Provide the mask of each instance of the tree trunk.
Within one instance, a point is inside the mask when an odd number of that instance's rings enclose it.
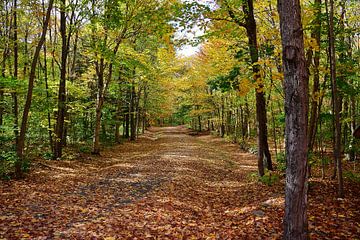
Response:
[[[129,139],[130,135],[130,108],[129,103],[126,103],[125,110],[125,129],[124,127],[125,134],[125,138],[128,139]],[[131,97],[130,96],[130,92],[128,88],[127,90],[127,98]],[[127,101],[130,99],[125,100]]]
[[[286,171],[285,202],[284,239],[299,240],[308,238],[307,221],[306,213],[307,209],[307,128],[308,104],[308,71],[306,65],[301,18],[300,4],[299,0],[278,0],[278,9],[280,17],[280,25],[282,41],[284,77],[285,97],[285,111],[286,125],[285,129],[286,147],[286,162],[287,166]]]
[[[351,123],[351,142],[351,146],[349,154],[350,156],[350,161],[355,161],[354,141],[355,140],[353,136],[354,133],[356,128],[356,104],[355,97],[353,96],[351,96],[350,101],[350,105]]]
[[[122,108],[121,101],[120,92],[117,101],[116,111],[115,122],[115,141],[116,143],[120,143],[121,142],[120,137],[120,126],[121,106]],[[119,71],[119,75],[118,80],[119,91],[121,90],[121,71]]]
[[[265,156],[267,163],[268,170],[272,170],[272,166],[271,157],[268,145],[267,132],[267,126],[266,103],[263,83],[260,74],[260,67],[258,63],[258,50],[257,41],[256,22],[254,17],[253,0],[247,0],[243,2],[243,11],[245,15],[245,26],[247,34],[251,60],[254,77],[254,81],[257,85],[256,86],[256,113],[258,136],[258,171],[260,176],[264,176],[264,166],[263,161]]]
[[[144,135],[147,125],[146,127],[147,123],[147,118],[146,114],[147,110],[147,96],[148,98],[147,93],[148,95],[147,90],[147,86],[145,86],[144,89],[144,97],[143,102],[142,119],[142,132]]]
[[[130,104],[130,139],[131,141],[135,141],[136,139],[136,131],[135,110],[135,99],[136,97],[135,86],[133,82],[131,87]]]
[[[42,46],[44,44],[45,40],[46,33],[50,19],[50,15],[54,0],[49,0],[48,9],[47,9],[45,21],[43,25],[41,36],[38,43],[33,56],[30,72],[28,84],[28,89],[23,113],[21,125],[17,148],[17,153],[18,159],[15,165],[15,173],[18,178],[22,178],[22,168],[24,157],[25,138],[26,134],[28,117],[31,105],[32,100],[32,96],[34,85],[35,73],[37,64]]]
[[[224,97],[220,98],[222,99],[221,110],[221,114],[219,111],[219,113],[221,117],[221,123],[220,134],[222,138],[225,136],[225,130],[224,115],[225,109],[224,111],[225,106],[224,101]]]
[[[320,58],[320,54],[321,20],[321,0],[315,0],[315,20],[314,25],[315,25],[314,29],[311,34],[312,38],[314,38],[316,42],[318,48],[313,51],[315,52],[314,59],[314,63],[313,70],[314,68],[313,86],[311,99],[310,118],[309,124],[308,141],[308,147],[309,151],[313,151],[313,147],[314,145],[318,122],[318,114],[319,116],[318,108],[320,88],[320,84],[319,80],[320,76],[319,72]],[[310,49],[311,54],[310,59],[312,56],[312,49]]]
[[[341,152],[341,136],[340,113],[340,101],[337,87],[336,70],[336,58],[335,47],[334,24],[334,4],[333,0],[330,0],[329,23],[329,47],[330,69],[330,74],[332,85],[333,106],[334,110],[334,125],[335,123],[334,130],[335,130],[334,135],[334,161],[336,164],[338,179],[338,197],[344,197],[343,183],[342,172],[342,164],[340,156]]]
[[[50,94],[49,91],[48,80],[47,61],[47,49],[46,44],[45,42],[43,50],[44,54],[44,75],[45,85],[46,95],[47,113],[48,129],[49,139],[49,143],[53,154],[54,152],[54,148],[53,139],[52,135],[53,135],[52,131],[51,120],[51,115],[49,107]]]
[[[1,37],[4,37],[5,39],[9,39],[8,32],[10,28],[9,25],[9,16],[7,5],[8,7],[8,2],[4,1],[1,6],[5,11],[4,30],[2,34],[1,33]],[[7,41],[4,41],[4,48],[2,49],[2,53],[1,72],[1,76],[5,78],[6,70],[6,60],[8,57],[8,51],[9,53],[8,45]],[[4,89],[3,91],[4,86],[2,86],[2,82],[0,82],[0,126],[3,125],[4,111]]]
[[[95,125],[93,139],[93,145],[92,154],[100,154],[100,135],[102,108],[104,100],[103,91],[104,93],[104,58],[101,58],[98,63],[96,67],[97,71],[98,84],[98,88],[96,106],[96,110]]]
[[[13,34],[14,42],[14,77],[17,82],[18,78],[18,35],[17,16],[17,0],[14,0],[13,5],[13,26],[14,36]],[[14,123],[13,121],[14,127],[14,133],[16,144],[17,146],[18,141],[18,137],[19,133],[18,128],[18,99],[16,90],[12,93],[13,103],[13,107]]]
[[[140,105],[141,91],[139,91],[138,95],[137,95],[135,111],[136,111],[136,138],[138,138],[140,129],[140,120],[141,112]]]
[[[56,136],[54,150],[54,159],[62,158],[62,149],[64,145],[65,138],[64,133],[64,124],[66,112],[66,73],[68,50],[66,30],[66,11],[65,13],[66,2],[65,0],[61,0],[60,15],[60,31],[62,42],[61,57],[61,61],[60,80],[58,92],[58,100],[57,119],[55,131]]]

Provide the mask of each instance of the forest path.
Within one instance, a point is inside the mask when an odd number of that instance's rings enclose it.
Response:
[[[3,182],[0,186],[0,239],[164,239],[280,239],[283,213],[283,182],[279,182],[270,187],[262,184],[251,178],[251,173],[256,173],[256,156],[248,153],[241,152],[238,146],[227,142],[223,139],[210,135],[191,136],[190,131],[183,126],[175,127],[152,128],[135,142],[128,142],[105,150],[101,156],[69,161],[51,161],[39,160],[34,162],[34,167],[31,173],[25,180]],[[322,237],[332,233],[315,230],[314,235]],[[351,232],[346,226],[348,219],[344,218],[344,232]],[[327,206],[329,211],[335,208],[331,205]],[[319,199],[314,199],[318,207]],[[319,219],[325,217],[319,214]]]
[[[212,135],[191,136],[185,126],[174,127],[152,128],[135,142],[127,142],[105,151],[101,156],[85,160],[65,161],[44,161],[35,163],[36,167],[26,180],[5,182],[1,187],[0,210],[0,237],[11,239],[27,238],[36,239],[83,239],[113,237],[117,239],[149,238],[153,236],[170,239],[188,237],[201,238],[253,234],[257,231],[266,231],[263,227],[254,225],[254,210],[258,207],[254,202],[259,198],[266,200],[267,196],[250,186],[258,184],[249,180],[249,174],[256,171],[256,162],[254,154],[243,153],[234,145]],[[244,228],[245,224],[251,224],[250,233]],[[265,212],[259,211],[261,219]],[[272,230],[274,234],[280,231]]]

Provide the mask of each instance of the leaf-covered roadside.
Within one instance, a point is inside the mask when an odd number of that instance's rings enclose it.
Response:
[[[35,161],[31,174],[24,181],[12,181],[0,182],[0,237],[4,239],[281,239],[282,231],[284,184],[282,179],[270,187],[254,180],[250,174],[256,170],[256,156],[241,152],[237,146],[226,142],[222,139],[210,135],[190,136],[182,126],[173,128],[154,128],[135,143],[125,143],[109,150],[100,157],[93,157],[70,161]],[[356,239],[360,234],[360,223],[359,203],[360,189],[359,184],[346,181],[347,199],[336,199],[334,182],[313,178],[310,185],[309,196],[309,225],[311,239]]]

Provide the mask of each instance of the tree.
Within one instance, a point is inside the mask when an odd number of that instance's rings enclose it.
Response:
[[[229,15],[233,20],[236,23],[240,26],[245,28],[247,34],[248,40],[248,44],[252,67],[254,80],[256,84],[256,114],[258,133],[258,167],[259,175],[262,176],[264,175],[264,157],[266,158],[267,166],[268,170],[272,170],[271,155],[269,149],[267,135],[267,126],[266,105],[264,89],[264,84],[260,74],[260,67],[258,63],[259,59],[259,56],[257,40],[257,32],[256,23],[254,15],[254,8],[252,0],[246,0],[242,2],[242,8],[244,15],[244,22],[235,14],[234,10],[230,7],[228,2],[224,0]]]
[[[338,90],[336,75],[336,58],[335,47],[334,24],[334,4],[333,0],[330,0],[329,21],[328,35],[329,39],[329,48],[330,70],[330,75],[332,86],[332,99],[334,114],[334,160],[335,164],[334,171],[334,177],[336,174],[336,168],[338,175],[338,193],[339,197],[344,197],[343,182],[342,173],[341,150],[341,132],[340,117],[341,105]],[[328,12],[328,1],[326,1],[327,9]]]
[[[314,62],[313,67],[314,71],[313,82],[313,86],[311,100],[310,118],[309,123],[308,141],[308,145],[309,151],[313,150],[317,128],[319,116],[319,102],[318,98],[320,90],[320,74],[319,70],[320,60],[321,23],[321,22],[321,0],[315,0],[315,17],[313,25],[314,25],[312,30],[311,37],[315,39],[316,42],[315,49],[308,49],[308,63],[309,67],[313,57]],[[313,51],[315,52],[314,57],[313,56]]]
[[[61,4],[60,9],[60,31],[62,44],[61,51],[60,80],[58,94],[58,102],[57,117],[57,121],[55,131],[56,139],[55,137],[54,155],[54,159],[61,158],[62,154],[62,148],[64,144],[65,139],[64,138],[64,123],[66,111],[66,80],[68,49],[68,43],[66,29],[66,2],[67,1],[63,0],[59,3]],[[70,38],[70,32],[69,35]]]
[[[308,234],[307,229],[307,218],[306,214],[307,204],[307,135],[308,101],[308,75],[304,49],[303,28],[302,30],[300,0],[278,0],[278,10],[280,17],[280,27],[282,40],[283,58],[285,97],[285,109],[286,127],[285,131],[286,145],[286,162],[287,166],[286,171],[285,204],[284,235],[284,239],[306,239]]]
[[[28,89],[22,118],[20,132],[18,140],[17,149],[17,155],[18,159],[15,165],[15,172],[17,177],[22,177],[22,168],[24,157],[25,138],[27,129],[27,125],[32,99],[33,90],[37,64],[39,57],[41,49],[45,41],[46,31],[47,33],[48,26],[50,19],[51,10],[54,2],[54,0],[50,0],[48,4],[48,9],[47,7],[45,22],[43,23],[41,35],[36,47],[32,61],[28,83]]]

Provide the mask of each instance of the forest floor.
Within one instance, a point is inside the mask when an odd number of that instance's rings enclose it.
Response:
[[[165,128],[153,128],[134,142],[128,142],[106,150],[98,157],[90,156],[70,161],[55,161],[37,160],[33,162],[32,170],[23,181],[0,181],[0,239],[188,239],[281,239],[284,208],[284,177],[272,186],[268,186],[251,177],[256,173],[256,155],[242,152],[237,145],[229,143],[223,139],[210,135],[191,136],[185,127],[167,127]],[[360,239],[360,185],[345,180],[346,199],[336,199],[335,182],[328,180],[312,179],[309,194],[309,230],[312,239]]]

